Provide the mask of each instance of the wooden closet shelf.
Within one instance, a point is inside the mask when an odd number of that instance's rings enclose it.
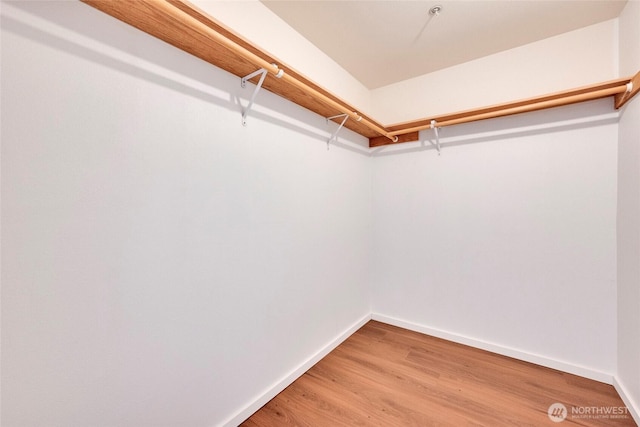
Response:
[[[620,108],[636,94],[640,85],[640,72],[631,78],[623,78],[545,95],[474,109],[407,122],[392,125],[387,127],[391,135],[401,135],[400,142],[418,141],[417,133],[421,130],[431,128],[431,123],[434,119],[437,127],[442,127],[517,114],[550,108],[613,96],[615,108]],[[385,138],[370,138],[370,148],[395,143]],[[629,93],[628,88],[629,83],[633,83],[633,88]]]
[[[441,127],[566,105],[610,96],[614,96],[614,108],[620,108],[637,94],[640,89],[640,71],[635,76],[507,103],[386,126],[359,112],[351,105],[313,82],[282,62],[257,47],[184,0],[81,0],[87,4],[201,59],[240,77],[246,76],[263,67],[269,74],[262,84],[264,88],[322,116],[329,117],[346,113],[351,119],[347,120],[344,126],[369,139],[370,147],[414,141],[418,140],[419,131],[431,127],[432,120],[436,120],[436,126]],[[630,82],[634,86],[628,91]]]

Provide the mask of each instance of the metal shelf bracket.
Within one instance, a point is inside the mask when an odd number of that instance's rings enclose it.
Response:
[[[327,150],[329,150],[330,144],[333,141],[337,141],[337,136],[339,132],[342,128],[348,119],[349,115],[345,113],[329,117],[326,118],[328,124],[330,120],[337,118],[344,117],[338,128],[336,129],[328,140],[327,143]]]
[[[247,116],[252,107],[255,100],[257,94],[261,88],[268,71],[264,68],[260,68],[260,69],[246,76],[241,78],[241,87],[245,89],[247,81],[260,74],[260,79],[256,86],[248,104],[246,108],[243,109],[242,114],[242,125],[246,127],[246,122]]]

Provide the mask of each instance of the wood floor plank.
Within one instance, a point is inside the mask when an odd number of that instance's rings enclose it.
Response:
[[[242,424],[246,427],[293,426],[385,426],[545,426],[637,426],[612,386],[555,370],[374,321],[370,321]],[[547,413],[550,405],[557,402],[566,406],[566,419],[561,423],[552,422]]]

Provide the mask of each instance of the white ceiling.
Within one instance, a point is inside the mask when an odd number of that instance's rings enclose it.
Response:
[[[438,70],[617,17],[626,4],[626,0],[566,0],[544,1],[516,0],[478,0],[474,1],[450,0],[409,1],[403,0],[388,1],[328,0],[323,1],[303,0],[260,0],[270,9],[306,38],[327,54],[366,86],[372,89]],[[438,16],[429,15],[429,8],[441,4],[442,10]]]

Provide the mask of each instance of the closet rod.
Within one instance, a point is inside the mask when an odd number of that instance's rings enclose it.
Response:
[[[275,64],[272,64],[226,37],[183,11],[168,0],[158,0],[153,2],[154,7],[172,18],[210,38],[258,67],[267,70],[267,72],[289,83],[309,95],[344,114],[346,114],[352,119],[363,124],[370,129],[394,142],[398,140],[396,136],[391,134],[384,129],[371,122],[357,113],[346,108],[342,105],[326,96],[318,91],[286,73]]]
[[[482,120],[500,117],[550,108],[602,98],[627,92],[629,87],[625,84],[615,87],[554,99],[530,103],[523,105],[509,107],[508,105],[489,112],[465,115],[458,118],[437,122],[438,127],[442,127]],[[402,129],[390,132],[391,135],[401,135],[431,128],[431,123]]]

